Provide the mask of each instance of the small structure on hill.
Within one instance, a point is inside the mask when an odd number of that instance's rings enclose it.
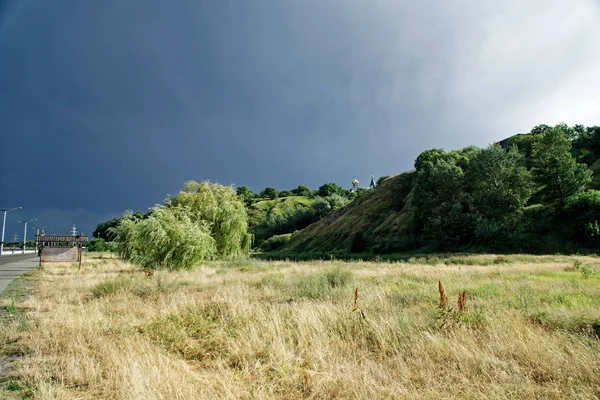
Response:
[[[374,179],[374,174],[373,176],[372,174],[370,183],[369,187],[370,189],[374,189],[376,185]]]
[[[355,177],[354,180],[352,182],[352,187],[351,192],[356,192],[358,188],[359,182]]]

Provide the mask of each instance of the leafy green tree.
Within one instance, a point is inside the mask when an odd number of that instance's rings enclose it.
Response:
[[[600,159],[600,126],[594,126],[585,128],[581,125],[577,125],[573,127],[572,144],[573,146],[572,151],[573,155],[577,160],[590,166]]]
[[[525,158],[515,145],[506,152],[499,145],[492,145],[486,149],[480,151],[472,159],[466,175],[466,189],[471,195],[473,206],[484,218],[501,219],[510,214],[522,209],[534,192],[534,184],[532,176],[525,166]]]
[[[113,234],[111,233],[111,229],[116,227],[119,225],[121,218],[114,218],[108,221],[99,223],[95,229],[92,234],[93,238],[99,238],[104,240],[109,241],[113,239]]]
[[[317,194],[321,197],[325,197],[330,196],[334,194],[339,194],[343,192],[343,188],[338,185],[334,183],[327,183],[319,187]]]
[[[215,254],[217,248],[215,239],[211,235],[210,226],[204,221],[193,221],[186,207],[158,205],[154,207],[148,218],[135,222],[125,217],[117,229],[117,241],[120,245],[119,252],[124,259],[139,264],[146,270],[167,269],[171,270],[182,269],[188,269],[198,262]]]
[[[216,240],[216,253],[219,257],[246,254],[249,242],[247,230],[248,226],[245,206],[236,195],[232,188],[208,182],[199,183],[194,181],[185,182],[183,191],[167,201],[167,206],[183,207],[187,209],[192,222],[199,223],[205,223],[211,228],[211,236]]]
[[[222,257],[232,256],[248,253],[251,238],[247,231],[246,211],[243,204],[232,188],[206,182],[199,183],[191,181],[185,183],[184,190],[175,196],[166,200],[164,205],[156,205],[146,218],[135,218],[131,212],[126,213],[117,228],[112,229],[116,235],[116,249],[123,259],[140,264],[145,269],[174,269],[189,268],[201,260],[215,256]]]
[[[463,170],[459,167],[453,159],[445,156],[445,154],[436,159],[429,160],[419,165],[417,172],[417,180],[415,190],[415,203],[423,219],[427,219],[434,209],[444,202],[451,201],[458,199],[463,192],[464,174]]]
[[[442,159],[446,157],[446,153],[443,149],[435,148],[433,149],[427,150],[420,153],[416,160],[414,164],[415,170],[419,171],[423,171],[427,168],[430,168],[438,159]]]
[[[317,220],[326,216],[338,210],[343,207],[349,203],[348,199],[338,194],[332,194],[331,196],[323,197],[316,197],[311,206],[311,209],[316,219]]]
[[[299,185],[297,188],[292,190],[292,193],[297,196],[304,196],[309,197],[311,193],[311,191],[309,187],[304,185]]]
[[[472,158],[465,177],[465,190],[468,195],[470,212],[475,218],[475,234],[478,244],[489,245],[497,245],[509,239],[511,235],[519,230],[521,212],[534,191],[534,185],[532,176],[525,166],[525,157],[515,145],[507,151],[495,144],[486,149],[482,150]]]
[[[241,187],[237,187],[236,192],[237,196],[247,205],[251,205],[253,203],[255,196],[253,192],[247,187],[249,186],[239,186]]]
[[[114,235],[113,231],[120,223],[123,218],[128,218],[136,220],[142,219],[147,217],[150,214],[139,211],[135,213],[131,212],[124,213],[124,215],[118,218],[114,218],[108,221],[99,223],[94,231],[93,230],[92,237],[95,238],[99,238],[103,239],[107,242],[114,240]]]
[[[288,190],[284,190],[280,192],[279,193],[278,197],[280,198],[292,196],[293,195],[292,191]]]
[[[533,166],[532,171],[535,181],[540,187],[540,195],[547,204],[560,209],[564,208],[569,198],[583,191],[591,181],[592,173],[585,164],[577,163],[571,153],[572,144],[569,138],[569,133],[561,124],[556,127],[545,129],[543,134],[538,135],[532,147],[532,160]]]
[[[267,187],[260,192],[259,197],[273,200],[277,198],[278,198],[278,190],[272,187]]]

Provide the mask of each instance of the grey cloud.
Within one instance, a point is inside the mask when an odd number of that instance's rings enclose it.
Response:
[[[593,0],[577,2],[577,6],[561,1],[443,2],[393,1],[171,1],[41,2],[22,0],[11,3],[0,19],[0,60],[0,104],[0,130],[7,138],[1,148],[0,204],[21,202],[34,209],[42,197],[44,206],[65,210],[83,209],[97,213],[84,224],[89,231],[103,214],[126,208],[144,209],[178,190],[186,179],[210,179],[224,183],[247,184],[256,190],[269,185],[285,188],[305,183],[313,187],[331,180],[347,187],[354,176],[366,182],[370,175],[396,174],[410,168],[419,151],[433,147],[456,148],[471,144],[482,146],[540,123],[598,124],[600,81],[594,67],[600,62],[600,5]],[[70,172],[62,174],[38,173],[42,165]],[[29,160],[23,165],[22,154]]]

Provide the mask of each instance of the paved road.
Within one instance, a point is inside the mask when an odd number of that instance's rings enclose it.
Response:
[[[0,292],[2,292],[10,282],[20,275],[28,272],[38,266],[38,257],[34,255],[16,255],[8,257],[0,257]]]

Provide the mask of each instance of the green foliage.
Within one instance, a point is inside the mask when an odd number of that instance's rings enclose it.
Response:
[[[103,252],[108,250],[106,244],[105,240],[101,238],[94,238],[88,242],[87,247],[88,251],[93,252]]]
[[[521,134],[511,137],[508,141],[508,148],[516,147],[524,156],[527,160],[531,156],[533,144],[536,139],[535,135],[529,134]]]
[[[466,191],[469,195],[469,208],[475,219],[475,237],[478,244],[487,246],[505,241],[512,233],[517,231],[521,223],[521,212],[534,191],[534,185],[531,173],[525,168],[525,156],[519,152],[516,146],[505,151],[495,144],[476,154],[471,161],[466,176]]]
[[[320,186],[317,192],[318,196],[323,197],[327,197],[336,194],[340,195],[340,194],[344,192],[344,189],[338,185],[334,183],[327,183],[321,186]]]
[[[260,244],[259,249],[264,252],[267,252],[280,249],[281,248],[290,241],[292,234],[288,233],[289,234],[276,235],[271,237]]]
[[[589,190],[572,197],[568,202],[564,214],[565,225],[570,225],[572,232],[572,236],[582,242],[591,246],[596,249],[600,248],[600,229],[599,225],[600,219],[600,191],[596,190]]]
[[[311,206],[311,210],[314,214],[316,220],[320,219],[338,210],[348,204],[349,200],[338,194],[333,194],[326,197],[316,197],[313,202]]]
[[[99,238],[109,242],[114,239],[114,230],[120,223],[123,218],[127,218],[137,220],[145,218],[148,214],[141,212],[131,213],[133,212],[129,212],[118,218],[114,218],[108,221],[98,224],[92,235],[93,238]]]
[[[117,250],[123,259],[139,264],[145,269],[187,269],[202,260],[213,256],[228,257],[247,253],[251,240],[248,234],[245,207],[231,188],[205,182],[199,183],[191,181],[185,184],[184,190],[174,197],[167,200],[165,205],[156,205],[146,219],[129,218],[129,213],[114,230],[116,234]]]
[[[254,201],[255,196],[253,192],[247,187],[249,186],[241,186],[236,189],[236,194],[247,206],[252,204]]]
[[[572,269],[581,273],[582,277],[587,279],[588,278],[592,276],[596,273],[596,271],[593,267],[578,260],[576,260],[573,264]]]
[[[172,206],[154,206],[149,217],[135,223],[131,222],[126,229],[128,234],[125,245],[131,247],[121,256],[127,260],[139,264],[145,269],[188,269],[203,259],[211,257],[217,253],[217,240],[212,236],[210,227],[206,221],[200,220],[194,221],[189,214],[188,208]],[[121,243],[120,234],[117,239]]]
[[[578,163],[571,154],[571,143],[568,129],[561,125],[555,127],[544,129],[544,133],[538,136],[532,147],[533,176],[536,182],[540,187],[540,194],[543,201],[559,209],[563,208],[570,197],[584,190],[591,181],[591,173],[585,164]]]
[[[259,197],[265,199],[271,199],[271,200],[275,199],[279,197],[279,193],[278,190],[272,187],[267,187],[260,192]]]
[[[235,194],[233,188],[207,182],[198,183],[190,180],[185,185],[182,192],[167,201],[168,206],[180,207],[186,210],[184,214],[189,215],[191,222],[201,226],[207,226],[210,230],[210,234],[216,243],[216,255],[221,257],[245,254],[244,246],[248,240],[247,235],[247,217],[244,205]]]
[[[299,196],[305,196],[307,197],[311,195],[311,191],[310,188],[304,185],[300,185],[295,189],[294,189],[291,191],[294,195]]]
[[[577,160],[579,162],[584,163],[590,166],[600,159],[600,126],[584,127],[580,125],[577,125],[570,129],[570,137],[572,141],[572,151],[573,155]]]

